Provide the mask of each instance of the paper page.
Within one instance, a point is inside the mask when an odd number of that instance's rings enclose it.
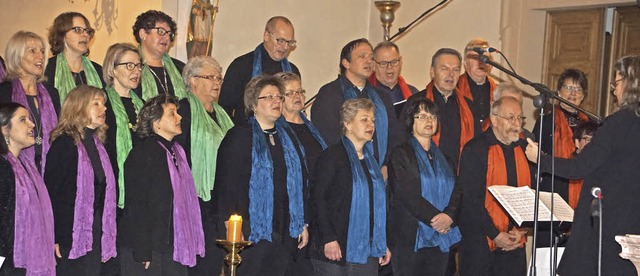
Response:
[[[551,275],[551,268],[550,266],[552,262],[551,259],[553,257],[553,253],[552,248],[536,248],[536,271],[537,271],[536,275]],[[559,263],[564,251],[564,247],[558,247],[557,255],[556,260],[556,268]],[[530,269],[528,269],[528,275],[530,276]],[[530,267],[532,262],[530,261],[528,262]]]
[[[563,200],[559,194],[555,193],[553,197],[554,207],[554,220],[557,220],[565,222],[573,222],[574,210],[569,206],[567,202]],[[540,192],[540,201],[550,209],[551,207],[551,197],[552,193],[548,192]]]
[[[500,185],[496,185],[488,188],[492,194],[520,227],[524,221],[534,221],[535,196],[534,191],[527,186],[519,187],[515,187]],[[539,204],[539,221],[550,221],[550,210],[543,204]]]
[[[5,257],[0,256],[0,268],[1,268],[5,260]]]

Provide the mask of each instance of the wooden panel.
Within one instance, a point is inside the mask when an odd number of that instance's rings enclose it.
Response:
[[[581,106],[586,109],[597,114],[599,110],[598,100],[600,96],[595,92],[599,90],[603,43],[604,9],[596,9],[565,11],[554,11],[548,13],[543,68],[543,82],[553,90],[555,90],[558,77],[565,69],[574,68],[581,70],[586,74],[588,82],[588,94]]]

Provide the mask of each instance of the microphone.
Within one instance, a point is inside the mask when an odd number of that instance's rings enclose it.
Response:
[[[591,195],[596,199],[601,199],[602,197],[601,193],[601,189],[598,187],[592,187],[591,191]]]
[[[479,55],[483,55],[483,53],[488,52],[486,53],[499,52],[497,53],[501,52],[495,48],[491,47],[473,47],[475,48],[471,48],[471,50],[479,54]]]
[[[602,198],[601,189],[598,187],[592,187],[591,192],[591,194],[594,198],[591,203],[591,216],[594,218],[599,218],[601,214],[600,211],[601,206],[600,205],[600,201]]]

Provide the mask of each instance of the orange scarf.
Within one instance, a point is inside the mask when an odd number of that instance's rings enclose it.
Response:
[[[568,194],[569,200],[569,204],[574,210],[577,206],[578,202],[581,191],[583,184],[583,180],[570,180],[569,183],[569,196]]]
[[[459,107],[461,127],[460,148],[460,153],[465,144],[474,137],[474,119],[471,111],[466,101],[457,88],[452,92],[456,94],[457,103]],[[433,92],[434,84],[432,80],[426,87],[426,98],[434,102],[434,96]],[[438,130],[435,135],[432,136],[433,141],[439,146],[441,124],[438,124]]]
[[[410,89],[403,77],[399,76],[398,79],[398,84],[401,90],[403,97],[405,100],[409,98],[412,94]],[[371,85],[377,88],[379,83],[374,73],[369,76],[368,80]]]
[[[559,105],[555,105],[555,117],[554,140],[554,156],[564,158],[572,158],[576,148],[573,139],[573,132],[567,121],[565,114]],[[569,180],[568,193],[569,204],[572,208],[576,208],[579,197],[582,187],[582,180]],[[578,115],[581,122],[588,122],[588,117],[583,113],[579,112]]]
[[[466,72],[459,77],[457,87],[461,95],[470,100],[473,101],[473,97],[468,80],[468,73]],[[489,93],[490,103],[494,102],[493,101],[493,94],[494,90],[497,86],[494,80],[487,75],[487,80],[489,81],[490,87],[490,95]],[[489,118],[485,118],[487,119],[482,123],[482,132],[486,131],[491,125]]]
[[[488,159],[486,179],[486,186],[489,187],[495,185],[508,185],[506,165],[502,148],[499,144],[489,146],[488,155]],[[500,206],[498,202],[487,189],[485,197],[485,207],[493,221],[495,227],[501,232],[508,232],[509,221],[509,217],[506,213]],[[519,146],[514,148],[515,161],[516,165],[518,187],[525,186],[531,186],[531,181],[530,172],[527,159],[521,147]],[[497,247],[491,238],[487,237],[488,244],[491,251],[495,250]],[[523,245],[527,238],[523,237],[522,241]],[[515,225],[512,229],[516,229]]]

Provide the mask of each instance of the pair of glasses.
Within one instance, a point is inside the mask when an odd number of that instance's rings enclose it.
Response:
[[[81,35],[86,32],[88,36],[92,37],[94,35],[95,31],[94,29],[90,28],[85,28],[78,26],[74,26],[68,31],[72,31],[77,34]]]
[[[381,62],[375,61],[380,67],[385,68],[389,68],[389,65],[391,68],[399,66],[400,60],[401,59],[394,59],[396,60],[386,61],[379,61]]]
[[[617,83],[623,80],[625,78],[620,78],[622,79],[618,79],[610,82],[609,85],[610,83],[610,88],[614,90],[616,89],[617,85]]]
[[[269,32],[268,32],[276,41],[277,44],[281,46],[283,46],[286,44],[291,47],[295,47],[297,45],[297,41],[295,40],[287,40],[283,38],[279,38],[274,35],[273,33]]]
[[[583,88],[578,86],[563,85],[561,88],[569,92],[576,92],[578,94],[582,94],[583,92]]]
[[[282,101],[284,100],[284,96],[280,95],[269,95],[267,96],[262,96],[257,98],[258,100],[263,99],[274,102],[278,101]]]
[[[212,75],[194,75],[193,77],[197,78],[206,79],[211,81],[220,85],[223,83],[223,79],[220,77]]]
[[[526,118],[527,117],[521,116],[513,116],[507,117],[499,115],[494,113],[493,115],[506,120],[511,124],[518,122],[518,124],[523,124]]]
[[[592,137],[593,136],[584,136],[579,139],[586,142],[587,142],[587,143],[591,141]]]
[[[433,115],[419,114],[419,115],[412,117],[415,119],[419,121],[437,121],[437,116]]]
[[[147,30],[155,29],[158,35],[163,36],[169,34],[169,35],[172,40],[175,36],[175,33],[174,33],[171,31],[165,29],[161,27],[154,27]]]
[[[142,71],[143,67],[143,65],[142,63],[124,62],[122,63],[118,63],[114,65],[116,66],[120,66],[124,65],[127,70],[132,71],[137,68],[139,70],[137,71]]]
[[[297,91],[289,90],[285,92],[285,96],[289,97],[300,96],[304,96],[306,92],[304,89],[300,89],[302,90],[295,90]]]

